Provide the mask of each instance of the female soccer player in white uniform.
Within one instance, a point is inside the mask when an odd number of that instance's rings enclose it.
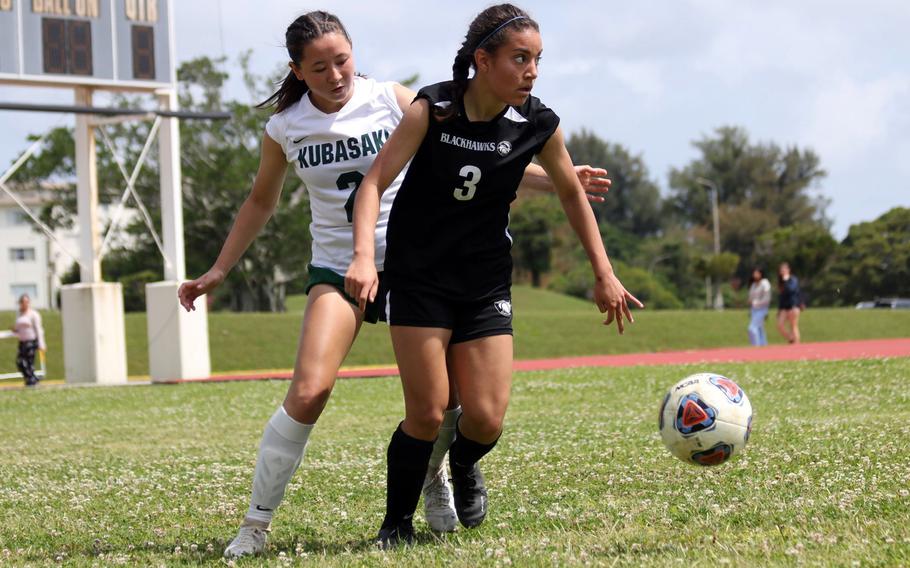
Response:
[[[278,91],[262,105],[276,104],[276,111],[269,121],[262,142],[261,161],[251,193],[241,207],[217,260],[206,274],[181,286],[179,295],[182,306],[192,311],[194,299],[217,288],[268,220],[277,204],[289,161],[309,192],[312,215],[312,260],[309,269],[308,298],[293,377],[284,402],[269,420],[260,443],[250,505],[236,538],[224,551],[229,558],[262,552],[274,512],[303,456],[312,428],[327,403],[339,369],[364,320],[376,323],[382,304],[373,302],[360,308],[344,292],[343,275],[352,258],[352,234],[351,219],[354,194],[367,171],[415,94],[401,85],[356,76],[350,38],[338,17],[318,10],[297,18],[287,29],[286,40],[291,70]],[[445,531],[455,529],[455,515],[442,461],[454,434],[454,422],[458,413],[454,399],[446,412],[449,436],[441,434],[431,469],[427,469],[425,499],[427,521],[434,530]],[[402,175],[397,177],[379,206],[380,211],[373,235],[376,249],[374,269],[382,271],[386,218]],[[589,190],[602,193],[609,187],[603,170],[583,166],[576,173]],[[543,189],[551,186],[542,169],[529,169],[526,185]]]
[[[555,185],[563,207],[590,260],[594,275],[594,302],[623,332],[623,317],[632,320],[627,301],[641,305],[615,277],[582,186],[577,181],[555,113],[529,94],[537,77],[542,44],[537,23],[517,7],[505,4],[486,9],[473,21],[453,67],[454,80],[423,88],[362,182],[354,208],[354,260],[346,276],[346,291],[363,305],[379,294],[373,236],[386,189],[397,180],[406,163],[411,162],[389,216],[385,262],[388,319],[404,390],[405,418],[393,435],[388,450],[387,508],[377,541],[383,547],[413,541],[412,518],[448,399],[450,378],[454,380],[463,407],[449,456],[457,517],[467,528],[481,524],[487,513],[487,492],[477,462],[494,447],[501,433],[510,390],[512,365],[511,257],[508,212],[525,168],[536,155]],[[468,70],[473,66],[477,72],[469,81]]]

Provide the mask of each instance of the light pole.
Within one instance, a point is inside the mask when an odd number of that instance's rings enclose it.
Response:
[[[720,253],[719,217],[718,206],[718,195],[719,193],[717,185],[712,181],[702,177],[697,177],[696,182],[710,189],[713,221],[714,253],[716,258]],[[720,310],[724,309],[723,297],[720,288],[719,282],[716,289],[714,304],[715,309]]]

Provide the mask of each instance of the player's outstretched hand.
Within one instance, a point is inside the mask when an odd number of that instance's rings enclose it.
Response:
[[[577,165],[575,169],[576,174],[584,190],[589,201],[597,203],[606,201],[604,197],[600,195],[609,191],[612,181],[606,177],[608,173],[607,170],[600,168],[595,168],[589,165]]]
[[[345,276],[345,292],[358,303],[358,305],[362,312],[365,312],[367,303],[374,301],[378,292],[378,275],[373,260],[355,256]]]
[[[640,308],[644,308],[644,304],[627,291],[615,275],[611,273],[609,276],[596,281],[594,292],[594,301],[600,311],[607,314],[603,325],[610,325],[615,319],[619,333],[623,334],[625,329],[624,318],[630,323],[635,323],[629,306],[630,302]]]
[[[183,283],[178,290],[178,296],[180,303],[188,312],[195,311],[194,301],[198,297],[208,293],[223,282],[225,275],[220,269],[212,268],[199,278]]]

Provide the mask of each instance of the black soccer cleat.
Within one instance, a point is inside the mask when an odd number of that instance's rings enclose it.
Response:
[[[415,537],[414,530],[411,517],[396,524],[382,526],[375,541],[376,546],[383,550],[388,550],[400,547],[413,545]]]
[[[464,527],[471,528],[475,527],[482,523],[486,516],[488,508],[488,496],[484,478],[476,462],[471,468],[466,469],[453,464],[451,480],[453,486],[455,510],[459,520]]]

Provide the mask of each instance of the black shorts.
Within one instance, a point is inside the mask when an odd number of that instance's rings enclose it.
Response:
[[[443,328],[452,330],[450,345],[490,336],[513,334],[511,296],[509,287],[504,287],[499,295],[494,295],[492,299],[474,300],[453,299],[422,291],[406,290],[388,290],[386,298],[386,314],[389,325]]]

